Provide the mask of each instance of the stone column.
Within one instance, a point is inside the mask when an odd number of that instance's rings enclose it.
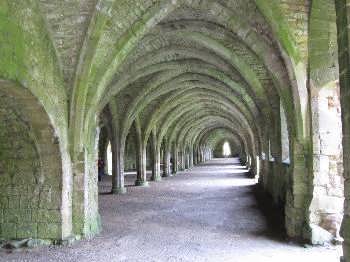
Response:
[[[180,171],[186,170],[185,169],[185,158],[183,150],[180,152]]]
[[[88,139],[84,140],[84,146],[81,152],[76,154],[73,158],[73,187],[74,189],[72,197],[72,207],[73,233],[84,237],[93,235],[99,232],[101,228],[100,217],[98,213],[98,205],[97,200],[98,196],[97,173],[97,167],[96,163],[98,155],[96,149],[98,145],[98,132],[95,132],[96,135],[92,136]],[[46,228],[47,231],[53,230],[53,232],[58,229],[55,227],[51,228]],[[48,194],[46,201],[51,201]],[[47,224],[48,227],[51,224]],[[44,234],[48,235],[50,234],[46,233]]]
[[[286,203],[285,208],[286,230],[289,237],[295,238],[299,238],[303,237],[303,230],[306,228],[303,226],[307,225],[306,218],[306,209],[307,211],[306,202],[310,196],[306,186],[307,180],[305,178],[309,172],[305,156],[305,144],[295,142],[293,145],[293,160],[294,164],[292,174],[293,180],[293,184],[291,184],[287,190]]]
[[[141,130],[138,124],[137,123],[135,124],[136,130],[136,144],[137,156],[136,160],[137,172],[137,178],[135,182],[135,186],[148,186],[147,177],[147,160],[146,155],[147,151],[146,149],[147,145],[145,143],[142,138]]]
[[[186,170],[189,169],[189,153],[185,151],[184,156],[185,164],[185,168]]]
[[[192,157],[193,161],[193,164],[196,165],[198,164],[198,152],[195,148],[192,153],[193,155],[193,159]]]
[[[122,194],[126,193],[126,189],[124,186],[124,149],[125,145],[121,140],[116,120],[113,123],[113,127],[109,127],[108,131],[110,135],[111,139],[112,161],[112,188],[111,193],[114,194]]]
[[[148,186],[147,175],[147,167],[146,150],[146,146],[142,145],[138,145],[137,150],[137,178],[135,182],[135,186]]]
[[[343,141],[342,140],[343,148],[343,165],[344,170],[343,175],[345,180],[344,183],[344,188],[345,204],[343,222],[342,220],[341,234],[344,239],[343,245],[344,257],[344,261],[350,261],[350,187],[350,115],[350,57],[349,53],[350,47],[350,30],[349,26],[350,22],[349,18],[350,16],[350,0],[335,0],[337,21],[338,45],[339,68],[340,74],[340,93],[341,101],[342,119]]]
[[[204,150],[204,162],[208,161],[208,153],[206,147]]]
[[[199,147],[197,150],[197,155],[198,163],[199,165],[202,161],[202,155],[201,150]]]
[[[152,177],[152,181],[159,181],[161,180],[160,169],[160,146],[158,146],[157,139],[155,132],[152,132]]]
[[[192,168],[194,165],[193,153],[193,149],[191,149],[189,153],[189,168]]]
[[[170,159],[171,155],[170,154],[169,149],[166,145],[164,150],[163,157],[163,177],[166,177],[171,176],[170,163]]]
[[[178,150],[176,145],[174,145],[173,150],[173,168],[172,173],[175,175],[178,171]]]
[[[199,162],[202,163],[204,162],[204,155],[203,150],[201,147],[199,150]]]
[[[117,139],[114,135],[112,138],[111,144],[112,150],[112,191],[111,189],[112,194],[122,194],[126,193],[126,190],[124,186],[124,145],[121,145],[121,142],[119,136]]]

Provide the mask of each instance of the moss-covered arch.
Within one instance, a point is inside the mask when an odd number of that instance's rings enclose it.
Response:
[[[0,182],[2,203],[1,212],[3,214],[0,226],[1,237],[7,239],[22,239],[29,238],[50,240],[54,242],[64,240],[72,235],[72,195],[71,179],[69,169],[65,171],[64,168],[70,168],[67,164],[65,157],[66,152],[62,153],[60,139],[57,135],[46,112],[36,97],[28,90],[13,82],[0,80],[1,122],[1,144],[0,164],[2,172]]]

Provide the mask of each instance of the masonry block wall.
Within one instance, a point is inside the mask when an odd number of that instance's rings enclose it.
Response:
[[[7,239],[14,239],[35,238],[52,240],[61,239],[62,233],[61,201],[62,197],[61,176],[61,162],[59,156],[59,150],[52,135],[53,130],[48,126],[40,111],[40,105],[31,103],[31,113],[25,105],[36,101],[31,98],[10,96],[6,93],[2,92],[0,87],[0,238]],[[27,116],[33,113],[37,115]]]
[[[348,202],[348,109],[349,53],[347,0],[294,1],[290,0],[251,0],[207,1],[173,0],[150,1],[82,0],[69,3],[56,1],[6,1],[0,1],[0,57],[0,78],[16,84],[37,99],[25,104],[19,94],[14,95],[7,92],[1,107],[1,148],[2,181],[1,206],[2,231],[5,223],[13,223],[12,237],[27,235],[50,238],[92,236],[100,231],[97,184],[98,131],[106,110],[111,114],[106,121],[114,155],[114,193],[125,193],[123,171],[136,168],[134,164],[137,153],[141,152],[142,173],[146,164],[159,172],[159,149],[162,141],[167,141],[165,163],[170,160],[170,153],[181,169],[211,158],[215,146],[224,138],[232,139],[250,168],[260,174],[260,182],[276,203],[284,203],[286,229],[289,236],[313,240],[313,227],[337,235],[343,191],[342,165],[344,165],[345,201]],[[146,145],[151,134],[157,153],[144,155],[144,147],[132,149],[131,126],[137,122],[139,144]],[[20,211],[25,201],[18,191],[26,192],[36,208],[27,208],[31,218],[25,212],[26,227],[19,218],[8,218],[11,209]],[[347,249],[349,236],[347,228],[349,213],[346,204],[343,234]],[[343,121],[343,149],[339,140],[340,114]],[[48,231],[44,234],[39,230],[44,216]],[[5,138],[14,134],[19,138],[11,144]],[[20,105],[24,103],[29,110],[22,112]],[[333,126],[323,125],[332,117]],[[14,177],[21,183],[12,186]],[[336,203],[334,210],[329,208],[330,203]],[[336,87],[340,78],[340,93]],[[10,195],[20,200],[10,201]],[[25,172],[26,176],[17,176],[21,172]]]

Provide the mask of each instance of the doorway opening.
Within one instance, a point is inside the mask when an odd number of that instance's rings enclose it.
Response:
[[[231,155],[231,149],[230,144],[226,141],[223,145],[223,156],[226,157],[230,157]]]

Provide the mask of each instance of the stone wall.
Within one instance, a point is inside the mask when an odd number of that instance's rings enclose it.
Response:
[[[341,112],[339,94],[339,88],[335,82],[333,85],[319,89],[314,90],[312,96],[312,103],[313,113],[312,117],[313,129],[313,197],[310,207],[310,222],[312,231],[317,231],[320,227],[331,233],[335,237],[339,236],[339,232],[343,214],[344,190],[343,165],[342,134]],[[317,244],[321,241],[325,241],[321,239],[317,239],[317,236],[313,236],[311,240]],[[319,235],[317,233],[312,235]]]
[[[44,120],[39,112],[28,117],[28,112],[25,112],[26,107],[16,99],[0,91],[0,238],[9,239],[22,239],[27,238],[50,239],[61,239],[62,235],[61,230],[62,225],[61,212],[61,183],[61,174],[56,171],[60,171],[61,159],[60,161],[58,147],[56,143],[52,138],[52,130],[46,126],[42,126]],[[39,105],[33,104],[31,109],[39,109]],[[36,117],[36,123],[32,123],[33,117]],[[36,128],[40,126],[40,131]],[[36,127],[31,124],[37,125]]]
[[[125,171],[135,171],[136,169],[136,154],[137,156],[136,146],[135,141],[136,143],[136,138],[133,132],[130,132],[127,137],[125,151],[124,161],[124,165]],[[152,166],[152,153],[150,145],[148,142],[147,147],[147,151],[146,155],[147,159],[147,170],[150,170]]]
[[[350,97],[350,72],[349,53],[350,43],[349,38],[350,34],[349,23],[349,19],[350,9],[349,0],[335,0],[336,8],[337,34],[338,38],[338,47],[339,67],[340,77],[339,75],[342,116],[343,144],[343,157],[344,171],[343,175],[345,179],[344,184],[344,195],[345,197],[344,214],[341,233],[344,238],[343,248],[344,252],[344,261],[350,261],[350,190],[350,164],[350,138],[349,134],[350,126],[349,110],[350,106],[350,99],[344,99]]]
[[[289,173],[290,171],[290,165],[285,163],[278,163],[274,161],[264,160],[260,160],[261,171],[260,172],[260,176],[263,176],[262,180],[265,181],[264,186],[265,191],[270,194],[273,199],[275,205],[282,206],[286,203],[286,193]]]

